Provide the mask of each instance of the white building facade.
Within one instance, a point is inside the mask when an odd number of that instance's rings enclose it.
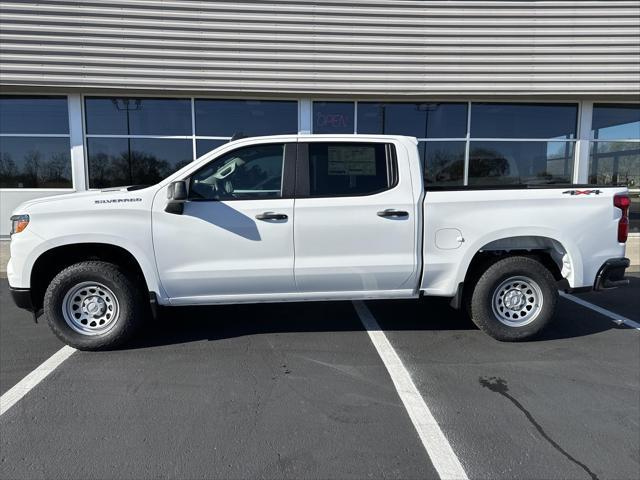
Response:
[[[640,183],[640,1],[431,1],[407,0],[340,1],[296,0],[216,2],[196,1],[114,0],[107,1],[0,1],[0,236],[8,235],[10,212],[24,200],[86,189],[155,182],[234,136],[292,133],[385,133],[418,136],[427,185],[439,188],[518,188],[552,183],[595,184],[624,184],[637,193]],[[638,232],[638,202],[634,199],[631,230]]]

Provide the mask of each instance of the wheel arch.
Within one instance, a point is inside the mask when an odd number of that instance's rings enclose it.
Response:
[[[582,265],[580,253],[577,247],[570,239],[562,237],[555,232],[540,232],[538,228],[533,231],[523,231],[518,234],[503,232],[497,232],[484,237],[475,242],[473,247],[469,248],[461,263],[457,278],[457,285],[467,284],[473,281],[478,272],[487,268],[490,263],[505,256],[522,255],[536,258],[551,272],[558,281],[565,279],[571,287],[578,286],[582,278]]]
[[[154,273],[149,271],[149,267],[142,264],[132,252],[120,245],[103,242],[84,242],[80,243],[67,243],[51,247],[40,254],[33,263],[30,274],[30,283],[32,300],[35,311],[41,310],[45,292],[52,279],[66,267],[79,262],[91,260],[99,260],[115,264],[131,275],[142,284],[145,291],[158,292],[158,285]]]

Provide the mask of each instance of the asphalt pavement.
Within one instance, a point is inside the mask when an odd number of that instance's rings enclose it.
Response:
[[[439,478],[387,370],[350,302],[253,305],[170,309],[126,350],[94,353],[76,352],[0,418],[0,478],[426,478]],[[514,344],[497,342],[476,329],[470,321],[438,299],[366,302],[405,367],[470,479],[640,479],[640,332],[562,298],[554,324],[539,340]],[[34,324],[29,315],[12,306],[4,280],[0,279],[0,394],[10,388],[62,346],[43,323]],[[640,314],[640,275],[636,275],[629,289],[579,296],[638,322]]]

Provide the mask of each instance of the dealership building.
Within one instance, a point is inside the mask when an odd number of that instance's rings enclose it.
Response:
[[[290,0],[217,2],[133,0],[87,1],[0,1],[0,237],[8,236],[10,211],[25,200],[83,190],[153,183],[234,137],[294,133],[371,133],[402,134],[418,137],[426,185],[442,188],[515,188],[551,184],[627,185],[634,194],[631,232],[640,233],[638,199],[640,181],[640,1],[442,1],[396,0],[348,1]]]

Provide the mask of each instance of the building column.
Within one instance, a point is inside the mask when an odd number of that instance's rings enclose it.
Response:
[[[578,138],[576,142],[576,152],[575,157],[576,161],[574,170],[573,179],[574,183],[583,184],[589,183],[588,182],[590,145],[592,124],[593,106],[593,101],[582,101],[580,107],[579,121],[578,128]]]
[[[312,131],[312,124],[313,118],[312,107],[312,103],[311,99],[306,98],[304,99],[300,99],[298,103],[298,120],[299,118],[298,127],[298,134],[310,134]]]
[[[84,148],[83,135],[82,104],[82,98],[80,94],[70,94],[68,97],[68,107],[70,134],[71,159],[73,187],[77,191],[87,190],[87,177]]]

